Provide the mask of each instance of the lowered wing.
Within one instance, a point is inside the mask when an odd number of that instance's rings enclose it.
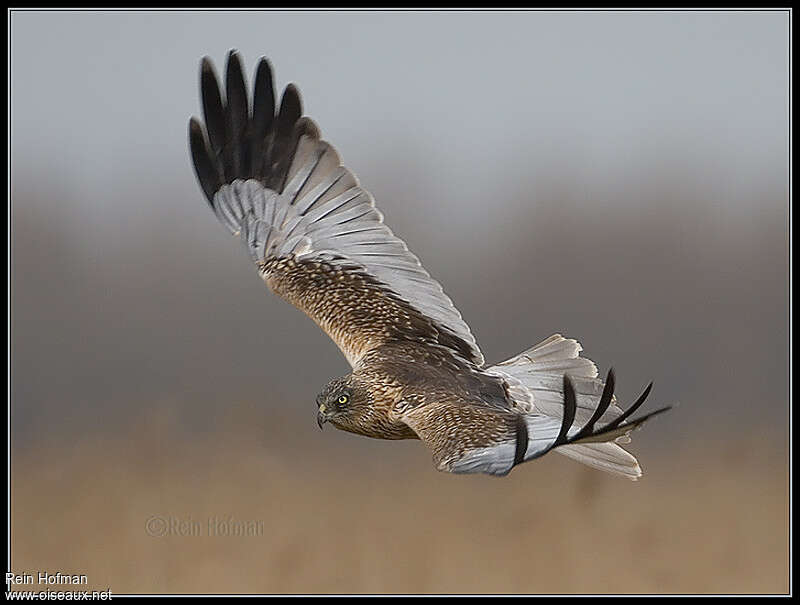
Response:
[[[432,451],[437,469],[457,473],[484,473],[503,476],[507,474],[517,465],[540,457],[557,448],[565,447],[576,448],[576,457],[581,458],[581,448],[592,448],[593,466],[636,480],[642,473],[635,458],[614,442],[623,438],[650,418],[669,409],[664,407],[634,419],[629,419],[642,405],[651,390],[649,385],[634,404],[610,421],[601,421],[612,404],[615,381],[611,371],[604,385],[603,393],[587,421],[576,420],[577,405],[575,388],[567,374],[562,377],[564,405],[562,417],[558,419],[538,412],[524,413],[474,402],[444,400],[420,406],[405,414],[402,419]]]

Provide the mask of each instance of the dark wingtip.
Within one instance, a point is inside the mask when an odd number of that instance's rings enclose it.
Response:
[[[275,104],[273,78],[273,72],[271,64],[266,58],[262,57],[259,61],[255,72],[254,85],[254,95],[253,120],[262,122],[262,127],[259,132],[271,124],[274,114]]]
[[[563,375],[564,405],[564,409],[561,428],[558,436],[552,447],[565,443],[567,439],[567,435],[569,430],[573,424],[577,408],[575,389],[568,375]]]
[[[275,108],[275,96],[271,63],[266,58],[262,57],[259,61],[255,72],[251,128],[251,172],[254,177],[260,178],[264,170],[264,159],[267,143],[266,138],[274,120]]]
[[[648,413],[638,418],[632,420],[627,423],[622,425],[622,427],[630,426],[632,430],[638,429],[648,420],[670,410],[675,406],[669,405]]]
[[[243,73],[243,62],[241,56],[237,51],[233,50],[228,53],[226,61],[227,71],[233,68]]]
[[[201,63],[201,75],[200,80],[202,105],[210,146],[215,156],[219,157],[227,139],[224,114],[224,109],[219,82],[213,63],[210,58],[204,57]]]
[[[190,149],[195,170],[202,189],[210,204],[212,203],[213,197],[217,190],[221,185],[221,179],[218,172],[215,168],[210,156],[202,126],[196,117],[190,118],[188,130]]]
[[[298,86],[292,82],[287,85],[284,91],[284,99],[289,95],[297,98],[299,103],[300,96],[300,92]]]
[[[191,143],[199,137],[202,141],[203,135],[202,127],[199,120],[196,117],[192,116],[189,121],[188,128],[189,126],[189,138]]]
[[[597,406],[589,420],[580,431],[571,438],[576,441],[593,434],[595,425],[600,419],[610,406],[612,401],[615,387],[615,374],[612,367],[608,373],[602,393],[601,398]]]
[[[610,430],[619,426],[637,410],[642,405],[649,395],[653,385],[652,381],[644,390],[637,400],[620,416],[612,422],[607,425],[603,430]]]
[[[214,85],[219,93],[219,79],[213,61],[208,57],[204,57],[201,61],[200,79],[201,87],[201,93],[208,94],[210,86]]]
[[[204,56],[201,60],[201,77],[209,75],[216,75],[215,68],[212,59],[208,56]]]
[[[273,123],[274,139],[270,150],[272,163],[266,182],[266,186],[276,191],[282,191],[294,156],[298,139],[295,133],[295,127],[302,114],[302,106],[298,90],[293,84],[289,84],[284,91],[277,116]]]
[[[255,72],[255,76],[256,88],[258,88],[258,84],[262,82],[269,85],[269,90],[273,92],[273,75],[274,71],[271,63],[267,58],[262,56],[258,61]],[[274,113],[274,106],[273,111]]]
[[[246,178],[250,171],[248,131],[249,118],[249,102],[247,88],[242,61],[238,53],[233,49],[228,55],[225,78],[227,127],[229,139],[229,144],[225,147],[226,171],[230,178]]]
[[[228,50],[224,78],[220,78],[211,57],[205,56],[200,61],[200,92],[203,120],[190,122],[189,135],[192,158],[205,195],[211,200],[217,188],[238,178],[255,178],[266,187],[279,192],[283,189],[300,137],[304,135],[319,139],[319,130],[311,120],[302,120],[302,100],[297,86],[291,83],[285,88],[278,107],[274,88],[272,64],[264,57],[259,58],[251,96],[248,88],[241,55],[236,48]]]
[[[284,134],[289,134],[297,121],[302,115],[302,102],[299,90],[295,84],[291,83],[286,87],[282,96],[278,117],[278,128],[281,128]]]
[[[262,55],[258,60],[257,69],[261,69],[263,65],[265,68],[270,70],[271,73],[272,69],[272,64],[270,60],[265,56]]]
[[[516,466],[524,461],[529,442],[529,438],[526,421],[523,416],[517,416],[515,431],[516,435],[515,452],[514,461],[512,467]]]

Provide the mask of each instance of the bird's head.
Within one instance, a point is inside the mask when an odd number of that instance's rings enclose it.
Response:
[[[369,392],[350,374],[346,376],[331,380],[317,397],[316,402],[318,406],[317,421],[321,429],[326,422],[330,422],[338,428],[346,430],[353,430],[353,426],[369,407],[370,403]]]

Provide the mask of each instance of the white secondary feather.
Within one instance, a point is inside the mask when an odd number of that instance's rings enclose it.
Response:
[[[337,153],[329,143],[304,135],[300,141],[282,193],[269,190],[256,180],[236,180],[220,189],[213,198],[219,219],[234,233],[240,234],[254,260],[259,263],[271,257],[295,256],[299,259],[316,259],[334,264],[358,266],[431,320],[437,328],[448,331],[468,344],[475,364],[483,365],[483,357],[469,328],[438,282],[432,279],[403,241],[396,237],[384,223],[371,195],[360,186],[356,177],[341,164]]]

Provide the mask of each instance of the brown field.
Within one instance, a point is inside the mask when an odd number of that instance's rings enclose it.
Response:
[[[671,454],[647,454],[647,439],[636,439],[646,475],[638,484],[607,476],[555,455],[520,468],[506,478],[452,476],[436,472],[420,443],[380,443],[331,432],[259,437],[256,431],[219,430],[214,438],[194,440],[171,437],[154,427],[138,426],[125,439],[85,440],[78,445],[42,448],[15,456],[12,471],[12,559],[14,572],[87,573],[90,588],[123,593],[783,593],[788,592],[788,514],[786,458],[762,452],[759,439],[743,440],[735,445],[693,448]],[[232,518],[241,535],[223,535],[224,525],[214,534],[208,523]],[[169,535],[149,536],[145,526],[153,516],[165,521],[151,521],[151,530]],[[303,452],[307,441],[315,449]]]

